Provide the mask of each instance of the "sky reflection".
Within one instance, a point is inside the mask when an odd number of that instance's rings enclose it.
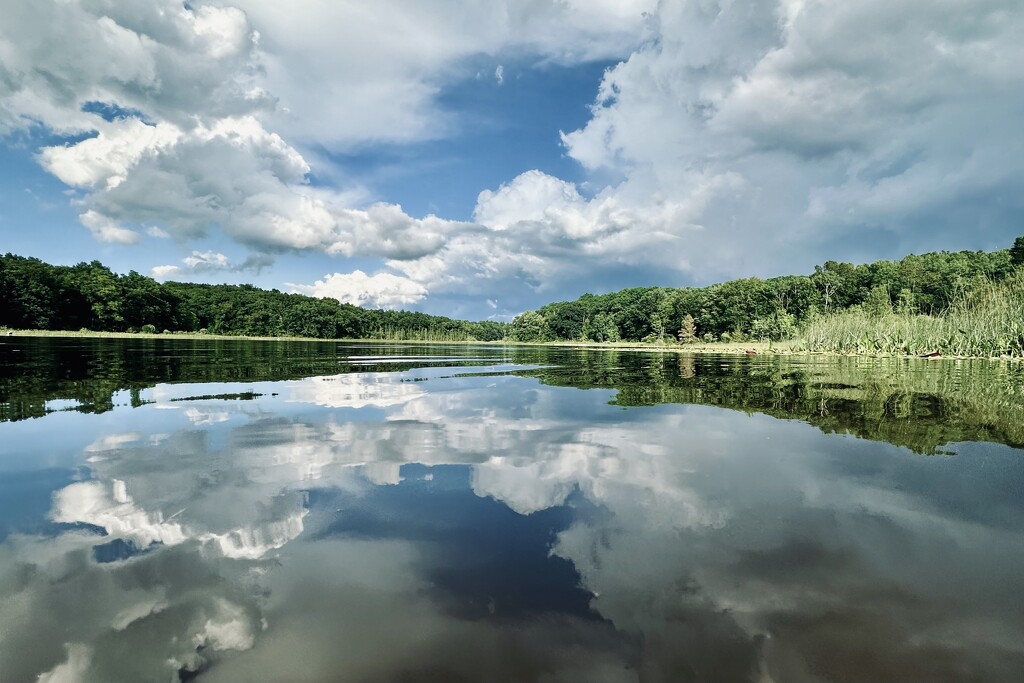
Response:
[[[540,384],[535,378],[446,368],[344,374],[278,382],[158,385],[142,392],[144,404],[86,417],[70,468],[41,468],[8,484],[29,499],[22,512],[0,506],[8,533],[0,548],[0,681],[332,680],[663,681],[1014,681],[1024,666],[1024,616],[1016,606],[1024,563],[1024,471],[1019,450],[994,444],[956,443],[953,456],[922,457],[904,448],[820,431],[807,423],[701,405],[622,407],[610,389],[581,390]],[[263,394],[247,401],[193,398],[242,391]],[[33,433],[8,423],[8,437]]]

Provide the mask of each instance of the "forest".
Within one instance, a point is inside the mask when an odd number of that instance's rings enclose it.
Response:
[[[1024,237],[1018,237],[1011,248],[989,252],[938,252],[908,256],[898,261],[882,260],[862,265],[831,261],[816,267],[813,274],[777,277],[768,279],[746,278],[704,287],[638,287],[601,295],[586,294],[573,301],[552,303],[516,317],[509,335],[516,341],[584,340],[674,343],[792,339],[816,324],[827,331],[835,322],[865,319],[871,321],[937,319],[985,294],[988,299],[1021,299],[1015,288],[1024,258]],[[820,339],[823,349],[832,340]]]
[[[17,329],[129,332],[184,332],[253,336],[447,341],[468,340],[491,341],[505,338],[508,324],[492,321],[470,322],[406,311],[370,310],[337,301],[256,288],[250,285],[215,285],[173,282],[161,283],[134,271],[120,276],[98,261],[70,266],[53,266],[38,259],[6,254],[0,258],[0,326]]]
[[[740,279],[704,287],[639,287],[549,304],[517,316],[511,324],[493,321],[471,322],[407,311],[371,310],[339,302],[243,285],[217,285],[159,281],[133,272],[120,276],[98,261],[62,267],[11,254],[0,257],[0,326],[22,329],[136,332],[193,332],[229,335],[402,340],[547,342],[554,341],[633,342],[672,344],[721,341],[782,340],[802,335],[815,349],[848,352],[912,353],[939,348],[965,355],[1024,354],[1024,235],[1007,250],[936,252],[858,265],[830,260],[807,275]]]

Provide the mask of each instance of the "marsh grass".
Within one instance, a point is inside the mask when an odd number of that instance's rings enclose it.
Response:
[[[1024,357],[1024,269],[1020,268],[1003,281],[978,287],[953,302],[949,309],[935,316],[888,312],[874,313],[859,308],[819,319],[810,324],[805,333],[806,348],[811,351],[863,354],[898,355],[921,355],[935,353],[950,356],[981,357]]]

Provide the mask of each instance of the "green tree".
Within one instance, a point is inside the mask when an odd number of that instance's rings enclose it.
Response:
[[[796,317],[784,311],[777,311],[765,318],[754,319],[750,333],[761,341],[770,340],[777,341],[793,337],[796,332]]]
[[[675,299],[674,292],[669,289],[661,289],[655,293],[654,304],[650,316],[652,335],[657,343],[664,344],[667,334],[667,327],[673,312]]]
[[[681,343],[686,344],[697,342],[697,330],[695,320],[693,316],[689,314],[686,314],[683,319],[682,324],[678,333],[678,338]]]
[[[609,313],[605,312],[601,312],[588,319],[585,330],[586,338],[598,342],[616,342],[620,340],[620,334],[613,316]]]
[[[855,288],[855,270],[852,264],[833,261],[828,261],[822,266],[816,266],[815,271],[811,278],[822,295],[823,309],[826,313],[837,308],[845,308],[851,304]]]
[[[888,287],[882,283],[873,287],[870,292],[864,303],[864,309],[871,317],[881,317],[892,313],[892,303]]]
[[[513,320],[511,332],[511,338],[516,341],[527,342],[545,341],[550,339],[550,334],[545,317],[541,314],[535,311],[527,311],[518,316]]]
[[[1009,251],[1010,255],[1011,264],[1016,267],[1019,266],[1024,265],[1024,235],[1017,237]]]
[[[68,284],[83,296],[89,307],[90,316],[86,326],[92,330],[119,331],[125,328],[122,312],[122,293],[118,278],[110,269],[94,259],[91,263],[80,263],[68,270],[66,274]]]
[[[916,306],[914,293],[908,288],[904,288],[900,290],[896,306],[896,312],[902,315],[910,315],[916,312],[917,308]]]

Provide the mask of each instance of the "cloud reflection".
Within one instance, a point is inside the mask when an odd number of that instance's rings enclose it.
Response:
[[[701,406],[665,406],[626,410],[609,404],[610,392],[553,388],[518,377],[434,377],[412,384],[395,375],[366,374],[293,382],[282,398],[223,426],[179,425],[154,442],[124,431],[95,441],[89,479],[72,483],[54,495],[53,520],[103,529],[104,539],[77,527],[51,539],[17,536],[0,547],[0,618],[17,629],[0,639],[0,660],[10,663],[12,680],[168,680],[182,670],[201,672],[201,680],[433,680],[626,681],[1010,680],[1024,665],[1024,617],[1012,607],[1020,583],[1011,568],[1024,566],[1024,509],[1017,493],[1024,478],[1013,450],[967,443],[957,458],[928,459],[872,442],[822,433],[809,425]],[[89,553],[95,544],[120,538],[157,551],[101,565]],[[536,581],[551,561],[571,568],[558,585]],[[586,609],[568,608],[553,597],[556,591],[592,596]],[[535,565],[518,565],[507,557],[536,557]],[[133,412],[160,418],[153,405]],[[56,613],[69,625],[61,632],[53,624]],[[514,599],[516,585],[534,592]]]

